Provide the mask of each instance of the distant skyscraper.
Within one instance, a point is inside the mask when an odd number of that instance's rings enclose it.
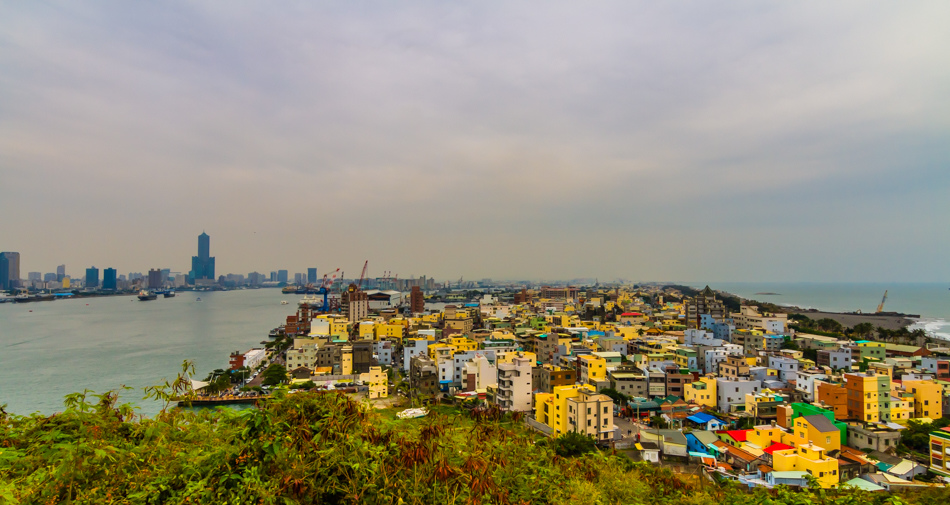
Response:
[[[159,289],[163,287],[162,278],[162,271],[158,269],[150,269],[148,273],[148,289]]]
[[[308,268],[307,277],[307,282],[312,284],[316,284],[317,282],[317,268]]]
[[[305,274],[301,273],[295,273],[295,283],[296,285],[300,285],[304,284]]]
[[[214,281],[215,277],[215,258],[210,256],[210,236],[203,232],[198,238],[198,256],[192,257],[192,270],[190,276],[193,280],[209,279]]]
[[[20,273],[20,256],[18,252],[0,252],[0,289],[7,290],[14,289],[19,287]]]
[[[270,282],[277,282],[277,278],[278,274],[277,271],[271,271],[270,274],[269,278]]]
[[[56,276],[56,280],[58,281],[62,281],[66,274],[65,271],[65,265],[61,265],[57,267]]]
[[[284,283],[288,282],[288,271],[286,270],[278,270],[277,275],[277,281],[280,282]]]
[[[105,268],[103,272],[102,288],[105,290],[117,290],[117,273],[116,269],[112,268]]]
[[[43,281],[45,282],[58,281],[58,279],[57,274],[53,273],[46,273],[45,275],[44,273]]]
[[[99,288],[99,269],[94,266],[86,269],[86,275],[85,288]]]

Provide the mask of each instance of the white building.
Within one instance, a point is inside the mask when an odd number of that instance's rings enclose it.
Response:
[[[758,392],[761,388],[761,381],[756,380],[725,378],[717,378],[717,409],[723,413],[730,413],[734,411],[737,406],[745,407],[745,398],[747,394]]]
[[[525,357],[515,357],[512,362],[498,365],[498,389],[496,401],[503,410],[512,411],[530,411],[532,406],[532,360]]]
[[[481,389],[485,389],[489,386],[497,384],[497,369],[493,362],[489,361],[484,355],[478,355],[464,363],[464,369],[461,381],[462,389],[466,391],[475,391]]]
[[[244,366],[252,370],[261,364],[266,358],[267,354],[265,349],[250,349],[244,356]]]

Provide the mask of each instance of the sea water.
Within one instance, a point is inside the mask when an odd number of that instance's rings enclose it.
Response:
[[[911,329],[922,328],[934,337],[950,340],[950,283],[709,283],[711,288],[728,292],[745,298],[782,305],[836,312],[855,312],[874,313],[880,303],[886,290],[887,294],[884,311],[920,315]],[[707,284],[694,282],[689,284],[701,288]]]
[[[157,403],[142,400],[142,388],[176,378],[184,360],[193,360],[199,381],[215,368],[228,368],[229,354],[234,351],[245,352],[267,340],[269,331],[284,322],[287,316],[294,313],[300,296],[283,294],[278,288],[219,292],[179,292],[176,297],[141,302],[133,295],[73,299],[17,304],[0,304],[0,405],[5,404],[8,412],[24,415],[36,412],[49,414],[63,410],[63,398],[67,394],[87,389],[100,393],[126,385],[134,389],[122,394],[122,401],[136,403],[147,416],[159,410]],[[281,300],[288,300],[289,305],[280,305]]]

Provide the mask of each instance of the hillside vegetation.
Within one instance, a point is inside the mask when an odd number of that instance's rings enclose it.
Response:
[[[558,456],[553,444],[524,429],[521,424],[494,420],[474,420],[441,408],[427,418],[395,422],[340,393],[295,393],[280,397],[255,410],[165,410],[153,419],[136,417],[128,406],[117,406],[114,392],[96,396],[72,395],[63,414],[23,417],[0,413],[0,503],[283,504],[328,504],[569,503],[588,504],[627,503],[746,504],[833,503],[838,504],[899,503],[944,504],[948,495],[942,489],[905,495],[852,492],[793,492],[786,489],[750,492],[727,485],[687,483],[663,468],[632,462],[623,455],[596,451],[573,457]]]

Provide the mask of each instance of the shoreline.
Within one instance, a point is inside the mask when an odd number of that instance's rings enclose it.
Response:
[[[870,323],[876,327],[881,327],[888,330],[899,330],[903,328],[908,328],[916,324],[921,320],[921,316],[916,314],[907,314],[888,312],[880,314],[870,313],[866,314],[862,313],[842,312],[825,311],[817,309],[807,309],[792,305],[775,305],[783,309],[786,314],[797,314],[804,315],[812,319],[819,319],[826,318],[834,320],[846,327],[852,327],[861,323]],[[770,303],[764,300],[753,300],[721,289],[719,292],[738,299],[743,302]]]

